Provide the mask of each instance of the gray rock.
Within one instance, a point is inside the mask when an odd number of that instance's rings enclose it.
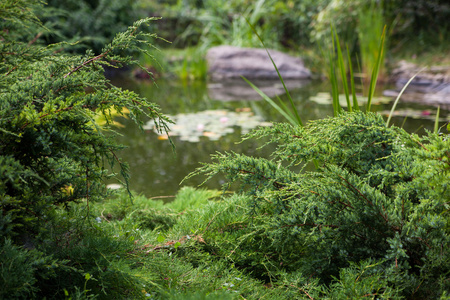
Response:
[[[219,80],[233,78],[238,78],[242,76],[251,79],[277,79],[278,75],[269,57],[264,49],[245,48],[241,48],[230,46],[218,46],[210,49],[207,54],[207,59],[209,68],[208,73],[212,80]],[[269,51],[283,78],[288,79],[307,79],[311,77],[311,71],[304,66],[302,59],[288,55],[279,51],[273,50]]]
[[[391,75],[395,82],[398,88],[402,88],[416,73],[418,73],[410,85],[408,89],[424,93],[435,93],[440,92],[447,93],[447,88],[450,84],[450,66],[435,66],[423,68],[413,63],[402,61],[398,62],[396,67],[392,70]]]
[[[401,101],[408,102],[415,102],[427,105],[441,106],[442,109],[450,110],[450,66],[433,66],[425,68],[422,68],[416,64],[404,61],[400,61],[390,74],[396,85],[396,90],[387,90],[382,93],[387,96],[396,97],[408,81],[418,72],[418,74],[407,88],[401,98]]]

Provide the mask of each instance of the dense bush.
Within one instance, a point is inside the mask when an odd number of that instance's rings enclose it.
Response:
[[[218,245],[213,249],[233,261],[235,265],[262,280],[271,282],[280,280],[280,274],[298,274],[306,284],[311,276],[320,284],[325,284],[333,294],[338,293],[334,289],[341,285],[342,291],[350,289],[350,284],[362,276],[367,282],[361,282],[361,294],[353,294],[352,297],[361,297],[366,293],[387,298],[401,296],[408,298],[435,299],[449,289],[450,255],[449,211],[450,139],[446,135],[429,134],[423,137],[408,134],[400,128],[386,127],[381,116],[369,113],[346,113],[334,118],[314,121],[304,128],[281,124],[256,131],[247,138],[269,136],[278,148],[272,160],[250,157],[232,153],[214,155],[215,162],[204,166],[199,172],[212,176],[220,173],[225,175],[229,183],[239,182],[250,198],[247,204],[251,221],[234,220],[218,229],[211,228],[212,233],[204,234],[205,241],[209,235]],[[297,173],[290,169],[295,166],[313,161],[318,167],[317,171]]]
[[[104,177],[108,175],[107,164],[120,164],[123,177],[127,180],[127,167],[114,153],[122,147],[114,142],[114,135],[108,126],[101,128],[95,122],[96,115],[102,115],[109,121],[113,111],[120,114],[124,108],[129,109],[131,118],[140,126],[140,116],[145,115],[151,118],[158,117],[161,121],[160,125],[165,128],[164,118],[156,105],[132,92],[113,87],[103,75],[103,66],[117,66],[134,62],[131,57],[118,55],[124,49],[139,49],[149,44],[148,39],[156,36],[140,32],[140,28],[152,20],[146,19],[137,22],[126,31],[120,34],[96,56],[89,50],[84,56],[58,54],[59,44],[45,47],[34,45],[34,41],[17,41],[16,37],[27,30],[28,26],[36,28],[41,25],[27,5],[29,1],[7,1],[0,13],[2,29],[0,33],[2,41],[0,52],[0,192],[1,198],[0,231],[3,237],[24,237],[39,233],[39,225],[47,222],[56,206],[63,207],[83,199],[92,200],[105,197]]]
[[[108,196],[104,181],[106,177],[117,176],[109,171],[115,165],[119,165],[122,178],[128,183],[127,166],[115,153],[124,147],[115,143],[112,125],[112,114],[120,114],[127,108],[130,117],[141,128],[141,117],[158,118],[160,129],[165,131],[167,118],[161,115],[158,106],[132,92],[112,86],[104,76],[104,66],[115,67],[136,63],[132,57],[123,55],[124,50],[143,51],[156,36],[141,31],[152,19],[148,18],[138,21],[103,47],[98,55],[89,50],[83,55],[70,55],[59,52],[65,43],[40,47],[38,40],[41,33],[47,30],[35,16],[33,8],[41,12],[40,1],[27,0],[1,3],[0,16],[0,142],[0,292],[1,298],[46,299],[60,299],[67,297],[82,299],[106,295],[116,298],[129,297],[134,298],[145,297],[138,286],[149,279],[141,274],[138,279],[131,270],[134,262],[124,263],[116,252],[124,253],[133,251],[135,246],[127,237],[117,238],[93,226],[89,211],[89,205]],[[101,115],[108,123],[101,127],[95,121]],[[81,203],[80,208],[72,210],[77,203]]]

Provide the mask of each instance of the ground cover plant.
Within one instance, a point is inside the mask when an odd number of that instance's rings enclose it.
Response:
[[[437,299],[449,289],[449,208],[448,203],[450,194],[448,188],[450,148],[448,136],[430,133],[423,137],[408,134],[399,128],[387,127],[381,117],[373,113],[354,112],[341,114],[337,117],[312,122],[304,127],[281,124],[253,132],[247,138],[269,137],[278,147],[271,160],[230,153],[214,155],[214,163],[206,165],[198,171],[209,176],[223,174],[230,183],[239,182],[245,194],[250,197],[246,204],[252,220],[231,231],[235,234],[239,231],[232,254],[223,255],[233,260],[234,264],[272,284],[280,280],[279,275],[295,273],[302,284],[307,284],[313,277],[329,297],[334,293],[340,297],[406,298]],[[300,173],[289,170],[296,165],[314,161],[318,167],[317,171]]]
[[[199,169],[191,175],[205,174],[208,179],[218,174],[225,175],[225,189],[238,182],[242,192],[250,197],[246,202],[251,218],[251,225],[238,222],[240,234],[231,243],[235,248],[228,255],[227,250],[222,254],[244,270],[273,286],[284,276],[293,272],[309,284],[307,289],[296,287],[308,297],[320,290],[314,297],[349,298],[433,298],[445,297],[449,286],[449,266],[447,258],[449,241],[448,222],[448,189],[450,148],[448,135],[439,134],[437,125],[435,131],[422,138],[410,134],[399,128],[391,127],[378,115],[370,112],[370,105],[382,60],[384,45],[383,33],[371,79],[366,112],[361,112],[355,95],[351,62],[349,57],[351,84],[348,89],[344,62],[338,36],[333,37],[333,50],[330,57],[334,118],[312,121],[304,127],[301,121],[296,122],[286,106],[281,107],[265,97],[290,123],[256,130],[244,139],[267,138],[277,147],[271,160],[231,153],[213,155],[214,162]],[[337,74],[340,70],[349,112],[344,112],[339,104]],[[315,172],[298,172],[298,165],[315,164]],[[315,278],[314,288],[306,278]],[[430,161],[440,162],[438,167]],[[353,106],[349,100],[353,95]],[[220,244],[217,249],[225,248]]]
[[[264,128],[251,133],[247,138],[269,137],[277,146],[272,160],[230,153],[217,154],[212,164],[205,165],[199,172],[213,176],[223,174],[229,182],[241,183],[242,193],[217,192],[182,188],[173,202],[166,203],[136,196],[131,204],[126,192],[102,202],[92,203],[87,214],[84,203],[68,212],[60,211],[58,230],[53,230],[53,258],[70,259],[83,267],[75,289],[70,290],[70,295],[109,297],[116,294],[120,297],[166,299],[323,299],[361,298],[380,299],[446,299],[449,286],[449,197],[448,188],[449,166],[449,135],[431,133],[422,137],[412,135],[397,127],[386,127],[385,120],[375,113],[343,113],[336,117],[311,122],[302,127],[282,123],[270,128]],[[299,172],[295,164],[317,160],[318,170],[309,172]],[[120,285],[112,285],[110,280],[116,280]]]

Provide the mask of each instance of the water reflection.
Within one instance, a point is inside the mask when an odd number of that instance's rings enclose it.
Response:
[[[257,100],[261,100],[261,96],[248,84],[244,80],[240,79],[229,79],[219,82],[209,82],[207,85],[209,98],[214,100],[227,101]],[[269,97],[273,97],[285,94],[284,88],[281,82],[277,80],[263,80],[250,80],[255,85]],[[291,80],[284,80],[285,85],[289,91],[300,89],[311,84],[310,80]]]
[[[173,137],[173,141],[176,147],[176,151],[172,152],[172,147],[168,141],[158,139],[156,134],[150,130],[142,132],[129,120],[121,118],[120,122],[126,126],[117,130],[123,135],[119,138],[119,142],[129,147],[120,153],[122,158],[130,164],[131,174],[131,189],[150,197],[166,195],[174,195],[180,187],[180,183],[184,177],[201,165],[201,163],[210,161],[210,155],[217,152],[232,151],[249,155],[268,157],[274,149],[269,147],[257,150],[265,141],[249,141],[238,143],[241,139],[241,127],[235,127],[233,132],[223,136],[219,140],[213,141],[205,137],[200,137],[200,142],[192,142],[184,141],[177,137]],[[157,80],[157,86],[147,81],[138,82],[125,78],[114,81],[114,84],[134,91],[160,105],[163,112],[172,115],[210,110],[225,110],[231,112],[242,110],[250,111],[265,121],[272,122],[285,121],[266,101],[255,100],[223,101],[210,99],[211,89],[205,82],[197,82],[187,85],[177,81],[169,80]],[[303,122],[310,120],[332,116],[332,105],[320,104],[309,99],[321,92],[330,90],[326,82],[309,82],[301,85],[291,93]],[[408,118],[404,123],[404,117],[396,117],[391,121],[398,126],[402,125],[407,131],[412,132],[416,131],[423,132],[423,128],[433,129],[433,120],[413,119]],[[409,103],[403,105],[400,101],[398,109],[407,108],[421,111],[431,108]],[[209,188],[220,188],[221,178],[216,178],[204,185]],[[205,179],[201,177],[195,177],[182,184],[196,186]],[[390,109],[390,104],[372,105],[374,111],[386,111]],[[288,104],[286,97],[282,95],[281,100]],[[230,85],[227,89],[234,89]],[[271,83],[275,85],[280,83]]]

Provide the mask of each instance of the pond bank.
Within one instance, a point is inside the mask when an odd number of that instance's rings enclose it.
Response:
[[[205,74],[199,77],[208,82],[210,93],[216,100],[230,101],[241,99],[251,100],[260,99],[260,96],[241,79],[239,75],[244,75],[253,82],[268,95],[272,97],[283,93],[283,89],[267,53],[262,49],[252,49],[244,48],[241,52],[234,49],[228,56],[221,47],[214,47],[209,53],[215,53],[214,49],[222,49],[220,56],[197,53],[193,54],[185,52],[179,57],[171,56],[165,64],[169,66],[164,72],[158,71],[152,65],[147,68],[158,77],[168,77],[172,78],[178,74],[171,74],[171,69],[177,69],[177,65],[182,65],[186,72],[197,72],[195,64],[191,64],[193,60],[204,67]],[[415,63],[404,60],[398,60],[391,65],[386,86],[390,87],[382,93],[387,97],[391,97],[395,99],[400,91],[411,78],[418,73],[416,77],[410,84],[402,96],[401,101],[429,105],[435,107],[439,106],[444,109],[450,110],[450,63],[445,59],[436,63],[436,61],[425,63],[421,62]],[[312,73],[300,58],[286,55],[276,60],[277,51],[270,50],[274,59],[288,86],[289,90],[302,87],[310,78],[322,78],[325,82],[327,77],[323,74]],[[135,70],[132,75],[138,79],[151,79],[146,72]],[[269,85],[264,82],[259,86],[255,81],[266,81],[269,77],[276,80],[279,84]],[[299,77],[294,80],[288,78],[295,72]],[[245,74],[239,74],[246,68],[248,64],[248,69]],[[249,51],[257,51],[256,54],[249,55]],[[198,63],[199,58],[204,63]],[[224,75],[228,80],[223,80]],[[283,73],[283,67],[287,69]],[[255,63],[248,63],[255,60]],[[252,56],[251,60],[248,55]]]
[[[391,74],[390,79],[396,86],[396,90],[387,90],[382,93],[386,96],[395,97],[399,94],[398,93],[412,77],[416,75],[408,87],[406,91],[402,96],[402,101],[409,102],[417,102],[424,104],[435,106],[439,106],[445,109],[450,109],[450,66],[432,66],[424,67],[417,64],[401,60],[396,65]]]

